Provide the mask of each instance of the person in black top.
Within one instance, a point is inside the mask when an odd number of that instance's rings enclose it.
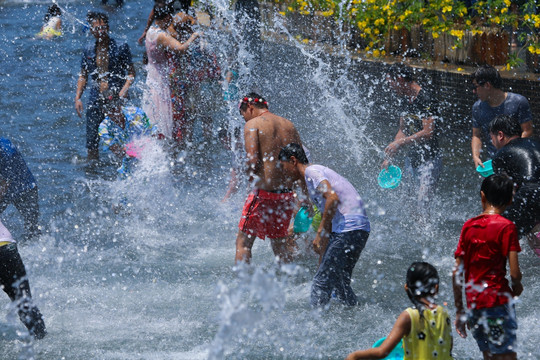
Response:
[[[390,86],[400,98],[401,103],[399,128],[394,140],[385,149],[386,158],[382,165],[386,169],[397,152],[406,151],[406,169],[417,183],[417,197],[419,210],[424,216],[428,210],[428,205],[432,197],[439,177],[442,164],[436,130],[438,118],[438,106],[429,92],[416,82],[412,68],[402,64],[394,64],[387,73],[387,80]]]
[[[540,142],[531,138],[522,138],[522,127],[516,118],[506,115],[499,115],[490,124],[490,135],[494,146],[498,150],[492,161],[493,170],[495,174],[505,173],[512,178],[516,190],[512,204],[507,208],[503,216],[514,222],[521,236],[527,233],[540,221]]]

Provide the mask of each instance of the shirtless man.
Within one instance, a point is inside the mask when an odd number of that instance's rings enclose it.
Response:
[[[286,119],[269,112],[267,103],[259,94],[251,93],[241,99],[240,112],[246,122],[244,129],[245,147],[247,158],[247,170],[250,181],[254,187],[245,203],[236,242],[236,253],[235,262],[250,262],[252,256],[251,251],[255,238],[270,238],[272,249],[281,262],[290,262],[292,258],[288,241],[288,229],[295,204],[292,188],[293,184],[292,180],[285,175],[278,159],[281,148],[292,142],[301,144],[300,137],[292,122]]]

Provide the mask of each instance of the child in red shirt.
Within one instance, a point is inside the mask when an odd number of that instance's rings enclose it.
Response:
[[[457,312],[455,324],[458,334],[465,339],[467,335],[465,325],[471,330],[485,359],[516,359],[516,334],[517,324],[512,297],[520,295],[523,289],[521,282],[521,273],[518,260],[518,254],[521,250],[515,224],[500,215],[511,202],[513,194],[513,182],[507,175],[493,175],[483,180],[481,188],[482,214],[467,221],[463,226],[457,249],[455,253],[456,263],[453,274],[453,281],[455,304]],[[462,297],[464,285],[468,310],[467,317],[464,310]],[[511,280],[511,285],[506,278],[506,264],[508,258]]]

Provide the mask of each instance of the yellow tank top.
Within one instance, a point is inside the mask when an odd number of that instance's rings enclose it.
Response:
[[[437,306],[437,308],[432,310],[428,309],[424,310],[422,320],[417,309],[409,308],[406,309],[411,319],[411,330],[409,334],[403,338],[404,342],[404,360],[452,360],[451,352],[452,342],[451,322],[447,311],[441,306]]]

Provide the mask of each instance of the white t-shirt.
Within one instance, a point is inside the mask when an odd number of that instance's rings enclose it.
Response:
[[[359,194],[349,181],[331,169],[320,165],[310,165],[306,168],[305,175],[305,179],[310,197],[322,213],[324,209],[326,201],[320,192],[316,190],[322,181],[327,180],[339,198],[339,204],[335,215],[332,221],[332,232],[341,233],[356,230],[370,231],[370,225],[369,220],[366,214],[364,204]]]
[[[0,220],[0,242],[6,242],[15,243],[15,240],[13,239],[11,234],[8,229],[4,226],[2,222]]]

